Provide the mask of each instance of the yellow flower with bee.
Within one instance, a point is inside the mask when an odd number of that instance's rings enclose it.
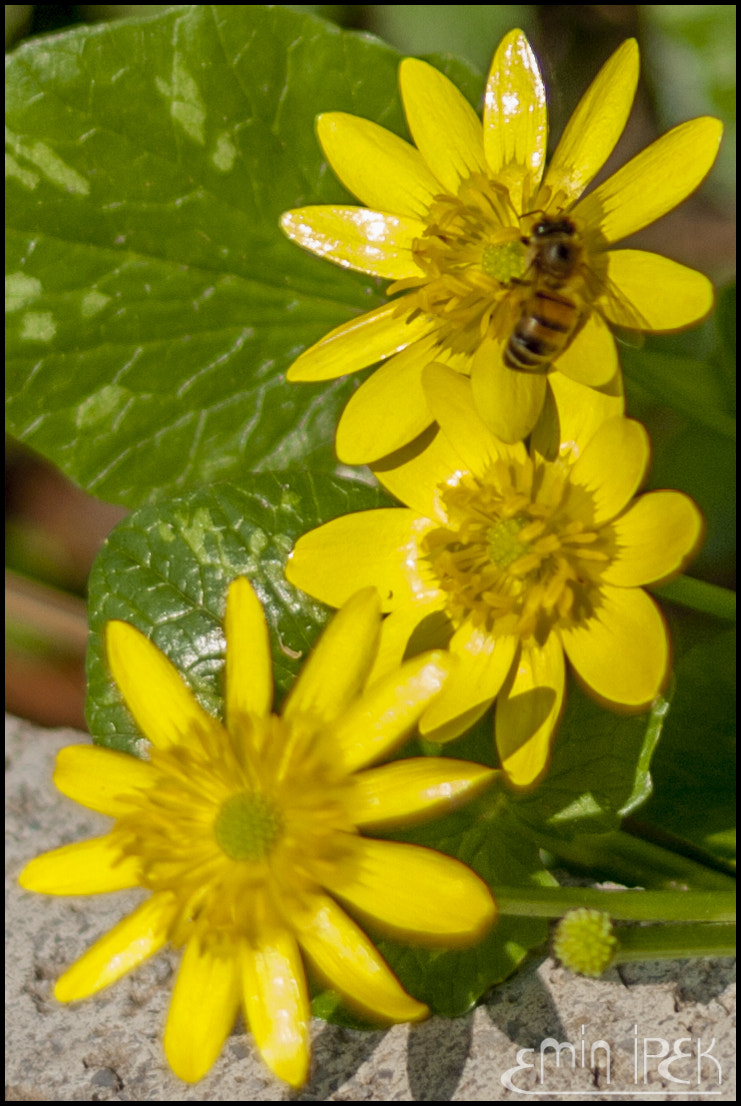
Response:
[[[628,40],[605,64],[578,105],[546,168],[547,118],[545,90],[537,61],[522,31],[507,34],[495,54],[486,85],[483,121],[447,78],[419,59],[405,59],[400,66],[400,88],[414,147],[373,122],[335,111],[319,116],[316,130],[325,153],[341,182],[367,206],[309,206],[283,214],[284,233],[305,248],[340,265],[390,280],[391,302],[331,331],[296,360],[287,373],[290,380],[326,380],[384,362],[352,397],[337,427],[337,453],[347,463],[375,462],[417,438],[433,423],[422,385],[423,370],[433,360],[471,378],[475,406],[491,431],[503,442],[517,442],[532,431],[551,396],[550,379],[558,371],[584,387],[617,390],[618,359],[610,326],[662,332],[683,328],[703,318],[713,306],[713,287],[704,275],[646,250],[614,249],[615,243],[671,210],[697,188],[716,157],[723,127],[715,118],[700,118],[678,125],[585,196],[585,190],[611,154],[630,113],[639,73],[638,45]]]

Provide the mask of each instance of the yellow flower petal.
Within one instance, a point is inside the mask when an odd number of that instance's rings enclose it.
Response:
[[[399,301],[394,301],[330,330],[325,337],[302,353],[290,367],[286,378],[291,381],[322,381],[349,374],[399,352],[436,329],[439,324],[436,320],[421,315],[413,319],[404,314]]]
[[[227,642],[226,665],[226,714],[227,724],[241,714],[253,714],[266,718],[272,708],[273,692],[272,659],[268,629],[261,605],[247,577],[238,577],[231,585],[228,592],[225,618],[225,634]]]
[[[503,38],[494,56],[486,85],[484,108],[484,150],[491,177],[496,180],[502,178],[509,188],[515,210],[523,211],[541,180],[544,170],[547,139],[547,111],[545,90],[537,60],[523,32],[514,29]]]
[[[386,830],[398,825],[408,825],[426,818],[447,813],[486,789],[497,776],[497,771],[475,763],[449,758],[416,757],[360,772],[355,778],[352,800],[352,819],[358,827],[368,830]]]
[[[196,1082],[208,1072],[217,1058],[225,1041],[232,1029],[239,1009],[239,967],[233,950],[217,945],[205,944],[197,937],[193,937],[186,946],[172,995],[164,1036],[164,1047],[170,1065],[177,1076],[187,1082]]]
[[[333,728],[333,738],[337,751],[337,761],[347,773],[364,767],[397,748],[407,736],[428,704],[444,684],[451,666],[451,659],[442,652],[423,653],[406,662],[397,670],[374,682],[365,693],[349,706]]]
[[[669,656],[667,633],[662,616],[653,600],[639,588],[624,589],[603,585],[600,590],[600,604],[595,616],[578,625],[561,628],[559,632],[568,658],[583,681],[594,693],[610,702],[635,707],[647,706],[660,691],[667,672]]]
[[[505,341],[490,337],[483,340],[473,358],[471,380],[475,405],[485,425],[505,443],[515,443],[526,437],[534,427],[542,410],[546,391],[546,373],[531,373],[514,371],[505,366],[502,355]]]
[[[625,405],[622,384],[622,374],[618,372],[610,383],[599,389],[589,388],[570,379],[561,372],[551,374],[549,381],[555,400],[558,416],[558,431],[559,451],[562,458],[575,461],[601,425],[608,419],[623,415]]]
[[[619,368],[618,358],[614,338],[599,314],[592,312],[587,321],[564,351],[559,356],[555,365],[559,372],[578,383],[592,388],[603,386],[613,379]]]
[[[583,451],[571,470],[571,482],[584,488],[593,498],[592,523],[599,524],[611,519],[623,509],[638,489],[647,469],[650,451],[648,435],[644,427],[633,419],[616,418],[603,423]]]
[[[406,570],[405,562],[408,557],[416,557],[417,541],[415,535],[418,519],[415,512],[401,508],[387,508],[342,516],[311,531],[299,539],[289,557],[285,572],[289,582],[330,605],[339,607],[361,587],[376,586],[381,594],[382,609],[389,610],[414,598],[415,582]]]
[[[370,1018],[397,1022],[419,1021],[428,1016],[428,1008],[407,994],[376,949],[362,931],[330,897],[317,895],[313,914],[302,918],[300,933],[301,946],[325,980]]]
[[[54,990],[55,997],[61,1002],[76,1001],[90,996],[116,981],[159,950],[165,944],[174,914],[174,898],[167,894],[157,894],[148,899],[101,938],[57,980]]]
[[[527,787],[536,782],[547,766],[554,732],[562,708],[565,685],[565,668],[562,644],[555,634],[550,634],[543,646],[528,642],[522,645],[521,652],[497,701],[495,716],[496,743],[502,765],[511,783],[519,787]]]
[[[723,128],[719,120],[708,116],[683,123],[664,134],[573,207],[573,216],[587,225],[598,225],[605,243],[614,243],[654,221],[674,208],[695,190],[709,171],[717,154]]]
[[[131,807],[126,798],[134,791],[152,786],[154,770],[150,764],[131,755],[106,748],[83,745],[65,747],[58,753],[53,782],[63,794],[88,808],[113,817],[118,817]]]
[[[286,212],[281,218],[281,227],[290,239],[318,256],[332,261],[346,268],[393,280],[418,276],[422,273],[412,256],[412,240],[425,232],[425,224],[419,220],[370,210],[366,208],[316,205]]]
[[[372,467],[379,482],[401,502],[413,508],[423,518],[444,522],[447,518],[447,513],[441,499],[441,491],[454,475],[466,469],[457,442],[452,444],[447,435],[437,430],[420,448],[412,444],[404,453],[375,462]]]
[[[712,284],[703,274],[662,256],[642,250],[610,250],[607,254],[609,276],[629,305],[633,305],[650,329],[658,331],[672,331],[703,319],[713,308],[714,292]],[[620,326],[631,326],[631,312],[622,315],[618,305],[613,297],[598,302],[600,309],[610,321]]]
[[[461,182],[468,179],[472,174],[485,172],[481,123],[475,111],[455,86],[439,71],[421,60],[407,57],[400,65],[399,77],[406,118],[414,141],[428,167],[447,192],[455,195]]]
[[[162,749],[185,742],[189,732],[195,729],[212,730],[220,727],[218,722],[202,709],[172,663],[135,626],[119,621],[109,621],[106,626],[106,646],[110,670],[139,729],[155,747]]]
[[[339,878],[327,886],[338,897],[397,937],[450,946],[474,944],[489,930],[496,916],[496,908],[487,885],[470,869],[458,861],[421,846],[356,837],[352,840],[347,868],[353,874],[346,882]]]
[[[264,936],[257,947],[245,947],[243,954],[243,997],[248,1023],[264,1061],[275,1074],[295,1088],[301,1087],[308,1076],[310,1057],[310,1006],[304,969],[297,943],[289,932],[276,930]]]
[[[688,496],[676,491],[655,491],[642,496],[634,502],[622,516],[615,520],[612,527],[617,545],[617,555],[602,575],[607,583],[627,587],[655,582],[681,570],[702,536],[703,526],[702,517],[696,505]]]
[[[333,170],[348,190],[370,209],[415,218],[426,214],[434,198],[440,191],[440,184],[426,166],[422,155],[411,145],[377,124],[362,118],[339,112],[329,112],[318,117],[317,124],[318,137]]]
[[[468,470],[477,478],[482,478],[496,461],[502,459],[523,463],[526,457],[526,450],[521,442],[509,445],[494,437],[480,416],[474,401],[472,386],[469,379],[443,365],[431,364],[424,370],[423,383],[429,407],[451,445],[455,448]]]
[[[381,629],[381,637],[378,654],[369,678],[369,684],[399,669],[411,641],[410,653],[445,647],[450,639],[452,632],[449,621],[443,611],[444,595],[437,590],[426,601],[422,599],[418,602],[401,606],[384,618]]]
[[[358,591],[347,600],[325,629],[305,663],[285,702],[282,715],[287,719],[304,714],[329,722],[348,709],[363,688],[376,656],[380,632],[380,600],[375,587],[367,587]]]
[[[48,894],[63,895],[71,894],[82,895],[126,889],[139,885],[141,879],[141,866],[137,857],[121,857],[121,852],[111,835],[107,835],[69,844],[43,854],[27,863],[19,877],[19,882],[25,889]]]
[[[625,127],[632,106],[639,75],[639,53],[636,40],[630,39],[625,41],[603,66],[587,90],[567,123],[547,170],[544,186],[552,197],[560,192],[566,205],[580,195],[596,175],[612,152]]]
[[[450,643],[450,650],[459,662],[451,673],[441,694],[431,705],[420,720],[420,732],[432,741],[449,740],[463,732],[472,723],[466,718],[467,712],[477,709],[482,713],[498,694],[510,669],[517,648],[517,638],[512,635],[495,636],[466,622],[455,634]],[[466,723],[463,729],[450,725],[457,720]]]
[[[415,343],[380,366],[355,392],[344,409],[337,428],[336,447],[338,458],[346,464],[369,464],[392,453],[416,438],[432,423],[421,382],[422,370],[433,355],[434,339],[429,337]]]

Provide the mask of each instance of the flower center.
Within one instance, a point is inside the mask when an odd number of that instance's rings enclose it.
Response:
[[[276,806],[263,795],[244,791],[232,796],[221,805],[214,823],[214,832],[218,843],[225,854],[233,860],[259,861],[265,859],[282,830],[282,820]]]
[[[450,523],[427,533],[422,542],[422,551],[441,590],[447,594],[447,610],[456,627],[468,619],[488,632],[513,633],[524,639],[533,636],[542,644],[554,624],[572,625],[591,615],[598,600],[601,574],[613,555],[611,531],[591,525],[592,510],[591,497],[582,489],[569,484],[567,471],[546,463],[511,467],[499,460],[480,482],[469,476],[455,486],[441,490]]]
[[[468,354],[474,353],[487,329],[493,313],[502,302],[512,283],[524,277],[529,265],[528,250],[522,240],[522,232],[505,188],[478,173],[462,183],[456,196],[444,194],[436,198],[429,211],[424,236],[414,241],[413,255],[424,275],[395,282],[388,289],[389,294],[413,289],[416,310],[438,316],[442,324],[438,337],[441,344],[452,350]],[[409,310],[409,300],[405,297],[405,312]]]
[[[506,569],[520,557],[529,550],[529,546],[519,540],[519,534],[527,524],[527,520],[523,515],[518,517],[501,519],[492,526],[488,533],[488,549],[491,560],[502,569]]]

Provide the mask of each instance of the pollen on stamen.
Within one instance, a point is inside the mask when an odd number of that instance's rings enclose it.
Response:
[[[481,266],[485,273],[504,285],[508,285],[512,282],[523,278],[528,270],[527,253],[520,240],[496,245],[489,244],[483,249],[481,257]]]

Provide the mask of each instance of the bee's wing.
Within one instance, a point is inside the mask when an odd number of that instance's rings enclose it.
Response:
[[[644,332],[654,329],[646,318],[606,274],[598,274],[594,270],[590,270],[587,282],[594,305],[609,325],[615,336],[626,345],[637,347],[643,344]]]

